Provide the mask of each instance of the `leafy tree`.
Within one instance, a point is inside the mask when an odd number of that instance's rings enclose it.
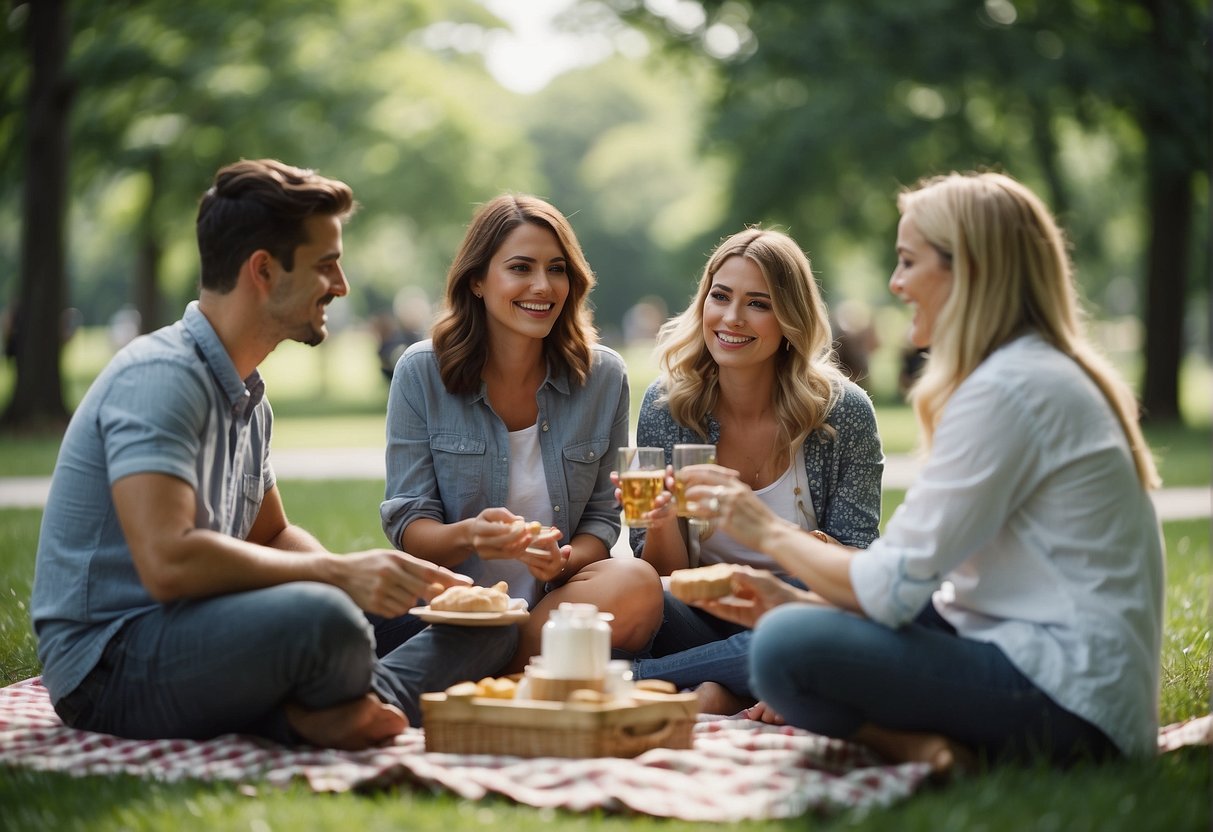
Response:
[[[26,177],[22,200],[24,215],[20,283],[22,292],[12,320],[10,336],[18,368],[13,398],[1,419],[7,426],[65,422],[59,363],[61,341],[60,316],[66,291],[64,263],[64,206],[66,198],[67,118],[72,90],[64,71],[68,38],[68,21],[64,0],[45,0],[14,13],[27,18],[26,41],[30,70],[26,109],[25,151],[27,170],[40,175]]]
[[[488,29],[498,22],[474,1],[409,0],[388,4],[367,0],[259,0],[255,9],[231,0],[184,4],[164,1],[75,0],[70,30],[64,0],[17,5],[0,43],[39,39],[25,54],[0,50],[0,194],[23,182],[36,205],[24,209],[23,261],[35,270],[23,278],[13,305],[20,306],[16,388],[9,409],[10,423],[38,425],[64,417],[59,375],[58,318],[66,302],[65,267],[73,264],[86,294],[110,312],[126,298],[137,301],[145,330],[163,322],[162,298],[167,282],[175,302],[191,296],[195,263],[191,220],[199,191],[217,167],[234,159],[272,156],[349,180],[364,209],[350,236],[377,243],[366,257],[350,244],[350,275],[380,285],[376,297],[387,298],[405,281],[437,282],[473,203],[491,196],[498,176],[527,167],[534,159],[521,152],[523,132],[497,130],[486,121],[484,102],[498,92],[475,55],[435,46],[420,36],[437,22],[454,20]],[[75,226],[89,242],[105,236],[105,245],[67,251],[62,237],[69,190],[73,195]],[[31,105],[21,111],[14,103],[28,87]],[[48,115],[58,115],[59,134],[52,135]],[[69,164],[66,147],[69,130],[74,151]],[[51,18],[59,41],[47,33]]]
[[[1204,291],[1208,267],[1207,225],[1195,222],[1207,206],[1210,79],[1208,7],[1196,0],[1067,0],[988,0],[979,6],[964,0],[875,0],[861,4],[832,0],[803,4],[788,0],[712,0],[644,4],[614,0],[621,13],[681,48],[714,57],[724,78],[708,140],[737,159],[731,200],[735,219],[774,214],[797,225],[807,239],[826,239],[839,231],[887,245],[894,220],[891,193],[925,173],[984,167],[1002,168],[1044,190],[1077,241],[1079,261],[1111,267],[1111,249],[1124,250],[1105,230],[1122,213],[1145,226],[1146,345],[1143,403],[1150,418],[1177,419],[1184,291]],[[1072,147],[1100,147],[1104,160],[1072,159]],[[1083,213],[1083,191],[1102,197],[1090,213]],[[1113,178],[1100,182],[1087,178],[1093,165]]]
[[[601,64],[565,74],[529,100],[530,141],[539,153],[541,170],[548,184],[545,195],[569,215],[600,282],[593,297],[600,325],[611,327],[643,296],[659,296],[672,308],[682,308],[704,263],[700,238],[718,224],[723,205],[717,184],[727,172],[721,161],[699,156],[696,146],[704,115],[700,106],[710,79],[702,67],[684,73],[680,68],[615,58]]]

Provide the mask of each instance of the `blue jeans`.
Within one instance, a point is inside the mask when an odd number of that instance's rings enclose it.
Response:
[[[740,698],[754,699],[749,684],[749,649],[752,632],[747,628],[725,621],[684,603],[666,592],[664,598],[663,622],[654,640],[650,655],[633,661],[633,674],[636,679],[662,679],[672,682],[681,689],[692,688],[706,681],[718,682]]]
[[[376,655],[381,658],[385,656],[421,632],[428,625],[423,621],[413,614],[406,614],[392,618],[388,618],[370,613],[365,613],[366,618],[373,628]]]
[[[1028,759],[1041,756],[1061,763],[1088,756],[1097,759],[1116,755],[1115,746],[1094,726],[1056,704],[1015,668],[998,646],[961,637],[929,604],[913,623],[896,630],[852,613],[791,603],[771,611],[759,621],[751,646],[751,685],[756,694],[791,724],[829,737],[850,738],[864,723],[897,731],[939,733],[990,758]]]
[[[420,725],[419,694],[497,672],[516,650],[517,627],[488,628],[430,627],[379,661],[375,658],[372,632],[361,611],[343,591],[324,584],[302,582],[205,599],[163,605],[128,622],[107,646],[99,663],[76,689],[55,704],[66,725],[138,739],[177,737],[203,739],[230,732],[255,734],[288,744],[301,741],[289,726],[282,706],[289,701],[310,709],[331,707],[374,692],[380,699],[401,708],[414,726]]]

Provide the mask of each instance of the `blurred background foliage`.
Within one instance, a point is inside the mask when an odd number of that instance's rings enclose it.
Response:
[[[476,0],[208,0],[37,0],[64,8],[67,46],[61,94],[69,121],[64,283],[74,325],[148,330],[175,319],[195,293],[194,211],[216,168],[235,159],[273,156],[350,182],[363,208],[346,230],[346,268],[356,291],[335,309],[337,329],[423,328],[473,207],[506,190],[546,196],[571,217],[599,279],[596,319],[611,344],[651,337],[653,324],[686,305],[706,255],[720,237],[752,222],[784,227],[808,250],[831,305],[852,310],[882,343],[890,367],[903,338],[904,314],[885,286],[892,263],[896,192],[925,174],[979,168],[1005,170],[1046,195],[1070,233],[1079,274],[1103,343],[1141,384],[1154,417],[1177,416],[1181,358],[1207,367],[1209,335],[1209,9],[1198,0],[872,0],[859,4],[841,0],[567,0],[557,23],[582,38],[593,56],[531,93],[509,90],[486,67],[486,49],[508,24]],[[22,186],[41,175],[26,164],[31,82],[37,55],[29,49],[33,3],[14,2],[0,34],[0,305],[24,326],[56,329],[61,311],[22,306]],[[896,396],[896,373],[872,371],[876,396]],[[0,375],[0,399],[14,395],[21,359]]]

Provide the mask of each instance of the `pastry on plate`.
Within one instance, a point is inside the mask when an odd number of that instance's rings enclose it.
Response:
[[[675,570],[670,575],[669,590],[674,597],[684,601],[696,601],[716,599],[732,594],[732,577],[737,568],[735,564],[720,563],[696,568]]]
[[[430,602],[430,608],[435,611],[450,612],[506,612],[510,606],[510,599],[506,582],[500,581],[492,587],[472,586],[456,586],[448,588]]]

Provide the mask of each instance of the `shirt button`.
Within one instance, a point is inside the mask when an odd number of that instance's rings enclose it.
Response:
[[[589,459],[593,459],[595,456],[595,452],[591,451],[587,454]]]
[[[541,426],[541,430],[544,432],[548,432],[549,428],[549,424],[545,421]]]
[[[465,446],[461,444],[459,447],[460,452],[461,451],[465,450]]]
[[[560,511],[561,510],[559,505],[555,505],[557,506],[554,506],[554,512],[559,513]]]

